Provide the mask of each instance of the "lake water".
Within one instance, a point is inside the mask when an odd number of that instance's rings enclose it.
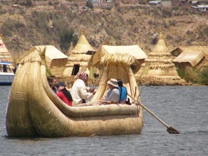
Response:
[[[28,138],[22,139],[14,138],[16,139],[7,138],[7,134],[5,124],[5,116],[10,86],[0,86],[0,156],[27,156],[31,155],[38,156],[69,156],[73,155],[80,156],[140,156],[138,155],[147,156],[195,156],[208,156],[208,86],[154,86],[142,87],[141,97],[143,105],[147,107],[155,114],[159,117],[166,123],[181,132],[181,134],[170,134],[166,131],[166,127],[144,110],[144,127],[142,133],[138,135],[105,136],[87,137],[52,138],[38,138],[32,139]]]

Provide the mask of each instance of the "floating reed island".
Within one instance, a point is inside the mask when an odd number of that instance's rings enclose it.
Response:
[[[164,41],[161,32],[159,35],[158,41],[153,50],[148,56],[145,60],[140,69],[136,77],[138,83],[144,85],[188,85],[184,79],[180,78],[178,74],[175,66],[173,62],[172,63],[173,58],[171,56],[170,52],[168,52],[168,49]]]

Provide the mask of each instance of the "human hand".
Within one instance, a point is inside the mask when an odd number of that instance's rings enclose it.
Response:
[[[89,92],[93,93],[94,92],[94,88],[90,88],[89,91]]]

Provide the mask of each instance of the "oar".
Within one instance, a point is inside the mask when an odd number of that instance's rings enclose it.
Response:
[[[138,101],[133,97],[129,94],[128,95],[138,103],[135,103],[141,106],[148,112],[153,116],[166,127],[167,127],[167,131],[171,134],[180,134],[179,131],[178,131],[172,127],[167,124],[163,121],[151,111],[145,106],[141,103],[141,99],[140,101]]]

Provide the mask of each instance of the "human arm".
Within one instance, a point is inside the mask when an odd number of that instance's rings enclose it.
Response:
[[[79,86],[79,90],[80,96],[83,98],[81,99],[86,99],[95,94],[95,91],[91,92],[88,92],[91,90],[87,90],[89,89],[84,85],[86,84]]]

